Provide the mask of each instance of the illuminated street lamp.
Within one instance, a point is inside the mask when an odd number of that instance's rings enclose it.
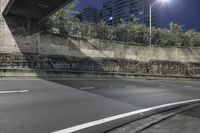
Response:
[[[169,0],[155,0],[154,2],[150,4],[149,9],[149,21],[150,35],[150,46],[152,43],[152,10],[153,6],[154,6],[158,3],[156,2],[165,3]]]

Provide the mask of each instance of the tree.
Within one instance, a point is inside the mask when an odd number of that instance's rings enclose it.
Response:
[[[51,29],[54,28],[61,30],[59,31],[61,32],[66,30],[69,23],[77,21],[76,22],[79,20],[74,16],[75,14],[75,9],[78,4],[80,0],[75,0],[68,5],[58,11],[48,18],[47,23],[47,29]]]
[[[173,43],[172,45],[181,46],[185,45],[183,44],[185,40],[184,41],[185,38],[184,33],[183,26],[178,24],[172,23],[169,24],[169,29],[171,33],[171,37],[170,35],[171,39],[172,37]]]

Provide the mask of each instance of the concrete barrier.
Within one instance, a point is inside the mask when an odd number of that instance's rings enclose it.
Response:
[[[1,73],[2,76],[13,76],[18,73],[20,76],[20,71],[22,71],[21,75],[28,76],[53,76],[53,74],[62,76],[61,72],[68,74],[68,71],[78,74],[88,73],[96,75],[97,72],[100,75],[105,74],[110,75],[122,75],[155,77],[190,78],[199,79],[200,75],[200,48],[194,47],[152,46],[146,46],[138,44],[112,41],[104,40],[75,37],[45,32],[41,32],[36,22],[31,19],[13,15],[9,15],[0,23],[1,27],[0,60],[0,67],[3,68],[5,72]],[[24,69],[19,71],[15,69]],[[28,72],[27,69],[31,69]],[[50,70],[53,73],[49,73]],[[59,74],[55,73],[59,72]]]
[[[20,74],[26,76],[36,76],[41,77],[54,76],[68,77],[68,74],[72,73],[76,75],[83,74],[81,75],[88,74],[98,76],[107,75],[111,75],[114,77],[120,75],[125,76],[134,76],[155,77],[160,77],[183,78],[187,78],[200,79],[200,63],[190,62],[186,63],[182,62],[164,61],[154,60],[146,62],[124,59],[100,58],[93,58],[66,56],[50,55],[46,55],[24,54],[26,55],[18,54],[1,53],[0,58],[1,76],[12,76]]]

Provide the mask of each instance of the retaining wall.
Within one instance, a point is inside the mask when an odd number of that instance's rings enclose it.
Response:
[[[58,70],[78,72],[111,73],[121,74],[122,73],[137,75],[172,77],[183,77],[200,78],[200,48],[192,47],[176,47],[170,46],[166,47],[162,46],[145,46],[141,44],[118,42],[104,40],[74,37],[50,33],[44,32],[40,32],[39,28],[37,28],[37,23],[31,20],[14,16],[8,16],[6,19],[8,26],[5,22],[1,23],[1,28],[0,58],[0,68],[29,68],[35,70]]]
[[[79,57],[66,56],[46,55],[39,55],[28,54],[24,55],[18,54],[6,54],[0,53],[0,68],[10,68],[14,69],[21,68],[36,70],[52,70],[78,72],[82,73],[82,72],[105,73],[128,74],[139,76],[148,76],[171,77],[178,77],[199,78],[200,76],[200,63],[190,62],[185,63],[181,62],[165,61],[154,60],[146,62],[134,60],[126,59],[99,58]]]

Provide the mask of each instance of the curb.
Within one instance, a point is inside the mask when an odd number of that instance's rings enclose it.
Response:
[[[137,79],[156,80],[194,80],[200,80],[200,76],[199,78],[190,77],[174,76],[168,77],[170,76],[147,75],[137,75],[129,73],[123,73],[99,72],[81,71],[60,70],[44,69],[35,69],[13,68],[0,68],[0,78],[4,79],[9,78],[50,78],[50,79],[53,78],[104,78],[123,79]]]
[[[122,133],[124,132],[126,128],[130,128],[132,127],[131,133],[139,133],[157,124],[174,116],[175,115],[186,111],[197,107],[200,106],[200,103],[195,103],[197,104],[188,105],[180,107],[177,108],[172,110],[166,111],[163,112],[155,115],[150,116],[140,120],[135,121],[126,125],[124,125],[122,126],[107,132],[105,133]],[[143,121],[143,125],[139,126],[136,127],[137,123],[136,125],[135,123],[140,121],[142,123],[141,121]],[[155,119],[149,122],[148,121],[149,119],[153,119],[153,118]]]

